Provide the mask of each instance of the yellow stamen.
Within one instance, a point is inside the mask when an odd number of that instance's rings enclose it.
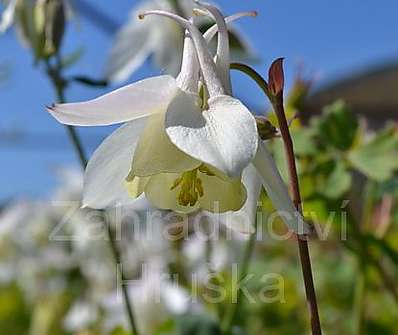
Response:
[[[211,172],[209,168],[203,164],[200,166],[199,166],[198,170],[202,173],[203,173],[209,176],[214,176],[216,175],[212,172]]]
[[[183,206],[193,206],[197,203],[198,199],[204,195],[204,191],[202,181],[198,176],[198,172],[205,174],[209,176],[215,176],[206,166],[202,164],[199,168],[182,173],[181,177],[180,177],[175,180],[169,190],[173,190],[180,186],[180,191],[177,197],[178,203]]]

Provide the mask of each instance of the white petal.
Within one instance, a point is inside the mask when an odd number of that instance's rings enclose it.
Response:
[[[199,64],[197,59],[195,47],[192,40],[186,32],[186,36],[184,40],[183,56],[182,61],[180,73],[176,79],[179,87],[184,91],[192,93],[197,94],[198,90],[199,74],[200,69]]]
[[[131,204],[134,200],[129,196],[125,185],[125,181],[130,169],[132,158],[139,135],[145,125],[146,119],[135,120],[120,127],[107,138],[103,142],[94,153],[89,162],[86,169],[84,179],[83,202],[83,206],[98,209],[108,208],[120,205]]]
[[[58,104],[48,108],[48,111],[60,122],[65,124],[81,126],[88,126],[107,125],[124,122],[147,116],[164,110],[177,92],[178,88],[175,80],[172,76],[164,75],[166,76],[151,77],[126,86],[93,100],[78,103]]]
[[[0,33],[3,33],[13,24],[17,0],[10,0],[10,1],[2,14],[0,18]]]
[[[174,144],[180,149],[189,155],[197,159],[215,167],[231,177],[240,177],[243,169],[249,164],[256,154],[258,138],[256,123],[254,118],[246,107],[238,100],[228,96],[220,96],[209,100],[209,109],[202,113],[197,101],[194,96],[190,96],[186,94],[178,94],[167,109],[165,124],[167,133]]]
[[[280,174],[272,157],[266,148],[264,143],[259,140],[258,151],[253,162],[253,164],[256,168],[262,179],[263,185],[275,208],[279,213],[280,216],[289,228],[299,234],[305,234],[310,232],[308,225],[304,221],[302,217],[295,208],[293,203],[289,195],[288,190]]]
[[[220,77],[226,93],[232,96],[232,91],[230,75],[230,61],[229,40],[229,36],[226,22],[222,14],[217,7],[207,3],[203,3],[199,1],[194,1],[200,6],[205,7],[214,18],[216,22],[218,29],[218,41],[216,59],[216,65],[218,73]]]
[[[150,116],[144,130],[139,139],[132,162],[132,168],[131,173],[136,176],[149,176],[160,173],[179,173],[195,169],[201,165],[201,162],[189,156],[177,148],[170,140],[165,131],[164,121],[165,113],[158,113],[158,114]]]
[[[224,88],[216,70],[216,66],[208,49],[207,44],[203,36],[196,26],[195,26],[189,21],[175,14],[169,12],[158,10],[153,10],[144,12],[139,16],[142,18],[149,15],[158,15],[167,17],[179,23],[183,27],[189,31],[192,39],[194,43],[197,54],[198,59],[203,77],[210,97],[215,97],[224,94],[225,92]]]
[[[254,228],[256,223],[257,215],[258,202],[262,186],[261,178],[252,164],[250,164],[244,171],[242,177],[242,181],[247,191],[247,199],[244,205],[240,210],[233,212],[228,212],[219,216],[220,222],[224,224],[228,227],[237,232],[246,234],[250,233],[254,233]]]

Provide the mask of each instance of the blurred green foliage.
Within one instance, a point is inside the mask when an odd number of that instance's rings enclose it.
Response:
[[[303,125],[299,119],[293,121],[292,132],[296,151],[305,217],[317,227],[318,238],[311,241],[313,267],[323,328],[326,334],[357,334],[358,324],[362,324],[362,334],[395,334],[398,311],[397,281],[398,275],[398,210],[397,205],[398,135],[396,125],[390,124],[378,131],[371,131],[353,115],[342,101],[338,101]],[[248,272],[255,277],[248,284],[248,291],[255,296],[263,296],[268,299],[266,303],[260,301],[250,302],[242,296],[230,335],[247,334],[271,335],[276,334],[303,334],[308,332],[309,322],[295,242],[292,238],[286,241],[280,241],[270,238],[264,230],[263,240],[257,241]],[[88,329],[73,334],[63,329],[63,320],[73,301],[81,297],[88,288],[79,273],[73,277],[69,271],[64,273],[68,284],[63,291],[47,296],[35,301],[28,301],[16,283],[10,283],[0,290],[0,328],[2,332],[17,335],[27,334],[54,335],[129,335],[121,326],[104,333],[100,316]],[[220,323],[231,307],[230,301],[231,295],[227,294],[226,298],[217,304],[208,304],[204,301],[199,302],[205,307],[202,311],[169,319],[158,326],[156,335],[180,334],[185,335],[215,335],[222,334]],[[274,138],[268,142],[285,179],[286,173],[284,154],[280,138]],[[282,274],[281,288],[275,282],[264,291],[262,276],[269,273]],[[232,285],[233,278],[230,269],[226,269],[219,273],[226,288]],[[263,219],[272,208],[270,201],[263,195]],[[281,223],[276,228],[282,235],[285,227]],[[205,292],[209,289],[203,284],[199,291]],[[363,278],[364,285],[358,285]]]

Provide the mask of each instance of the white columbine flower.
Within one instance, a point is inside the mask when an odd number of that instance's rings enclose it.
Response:
[[[181,65],[181,57],[183,46],[183,38],[184,32],[182,28],[174,22],[161,19],[157,17],[152,17],[141,23],[138,19],[138,14],[144,11],[154,9],[159,9],[177,14],[184,17],[191,17],[194,4],[193,0],[147,0],[142,2],[132,10],[129,21],[123,26],[117,34],[108,59],[105,76],[112,81],[124,81],[151,56],[153,56],[154,63],[159,68],[169,74],[176,75]],[[239,31],[233,27],[230,27],[230,34],[234,41],[233,55],[235,59],[250,58],[254,58],[254,53],[247,41]],[[209,25],[210,21],[203,19],[199,22],[202,30]]]
[[[95,208],[104,208],[132,203],[133,199],[143,194],[155,207],[189,213],[201,209],[212,212],[237,212],[242,208],[248,216],[255,217],[260,186],[259,177],[277,209],[283,211],[283,218],[291,229],[298,231],[298,215],[272,158],[258,136],[255,118],[239,100],[232,97],[229,75],[229,47],[226,23],[220,12],[213,5],[201,4],[216,20],[219,32],[216,61],[212,57],[203,36],[191,22],[173,13],[156,10],[144,12],[141,16],[160,15],[173,19],[189,32],[185,39],[184,56],[180,74],[176,79],[167,75],[145,79],[88,102],[56,105],[48,109],[59,121],[66,124],[88,126],[127,122],[101,144],[92,157],[86,169],[83,205]],[[199,63],[204,85],[199,84]]]
[[[5,9],[4,10],[0,16],[0,33],[3,33],[13,24],[16,10],[17,0],[8,0],[4,1],[4,5]]]

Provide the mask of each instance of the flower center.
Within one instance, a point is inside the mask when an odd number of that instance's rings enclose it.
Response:
[[[203,197],[204,193],[202,181],[198,176],[199,172],[205,174],[209,176],[215,176],[206,166],[202,164],[201,166],[195,169],[188,171],[184,172],[180,177],[176,179],[170,189],[170,190],[174,190],[179,186],[180,190],[177,197],[178,203],[183,206],[193,206],[198,202],[199,197]]]

